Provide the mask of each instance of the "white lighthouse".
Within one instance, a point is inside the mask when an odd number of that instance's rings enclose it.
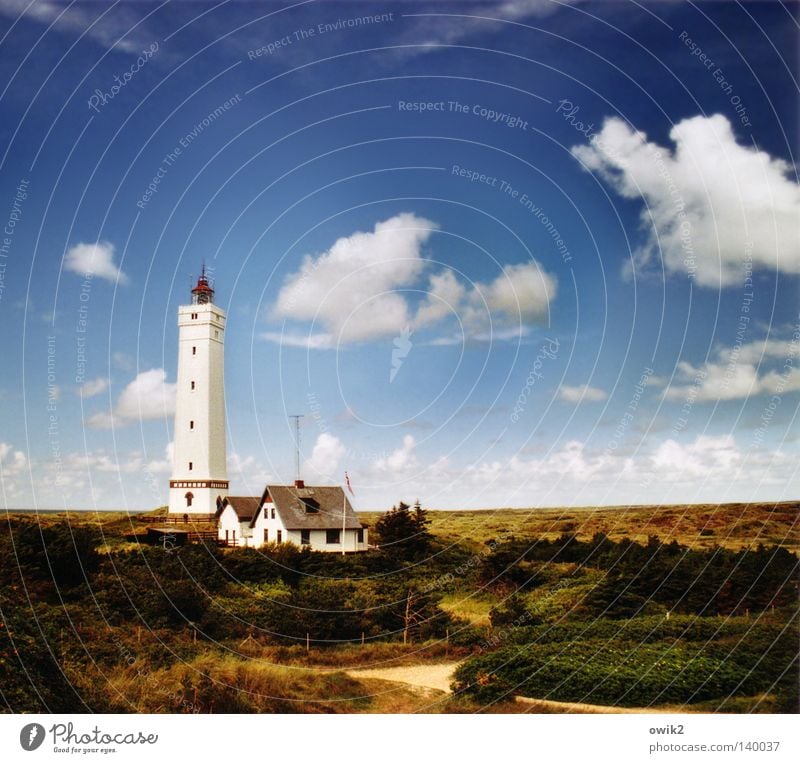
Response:
[[[173,477],[170,481],[169,514],[213,514],[217,509],[217,499],[227,496],[229,483],[227,478],[224,385],[224,348],[225,312],[214,303],[214,292],[203,269],[192,294],[192,304],[178,307],[179,338],[176,409],[174,427]]]

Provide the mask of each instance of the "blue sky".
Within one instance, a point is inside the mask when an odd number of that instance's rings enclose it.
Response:
[[[293,479],[292,414],[302,413],[303,473],[309,482],[340,482],[349,469],[360,509],[419,498],[430,507],[459,508],[798,498],[800,367],[797,141],[797,23],[783,4],[491,1],[363,3],[179,2],[58,3],[18,1],[0,8],[0,72],[3,248],[0,254],[0,313],[4,362],[0,366],[0,471],[4,506],[149,508],[166,502],[176,364],[176,309],[188,299],[190,281],[206,263],[229,318],[225,347],[231,492],[259,494],[265,481]]]

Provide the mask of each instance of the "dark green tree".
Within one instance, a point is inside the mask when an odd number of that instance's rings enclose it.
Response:
[[[400,557],[405,559],[418,557],[428,552],[431,546],[432,537],[427,528],[429,522],[426,511],[417,502],[412,512],[408,504],[401,502],[383,515],[376,523],[374,531],[378,544],[382,550],[391,555]]]

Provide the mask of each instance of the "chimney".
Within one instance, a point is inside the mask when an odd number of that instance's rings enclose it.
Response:
[[[300,489],[305,488],[304,480],[302,479],[296,479],[294,484],[296,488]]]

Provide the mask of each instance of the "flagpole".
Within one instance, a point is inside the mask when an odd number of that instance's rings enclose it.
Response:
[[[345,480],[345,489],[343,489],[343,505],[342,528],[342,554],[345,555],[346,520],[346,502],[347,504],[346,491],[349,491],[353,495],[354,495],[350,481],[349,475],[346,470],[344,474]],[[357,533],[354,533],[354,552],[358,551],[357,542]]]
[[[345,555],[346,523],[346,504],[347,500],[346,493],[343,489],[343,496],[342,537],[341,544],[342,542],[342,555]]]

